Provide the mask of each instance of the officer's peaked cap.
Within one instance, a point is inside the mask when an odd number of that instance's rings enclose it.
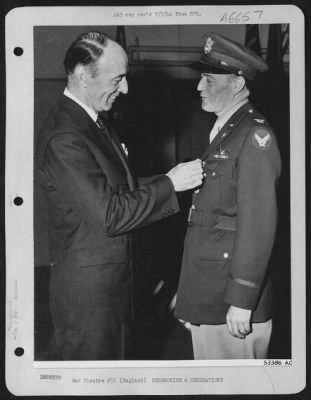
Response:
[[[250,79],[254,79],[257,71],[264,72],[268,70],[268,66],[262,58],[258,56],[255,52],[237,42],[215,33],[211,33],[206,35],[203,52],[199,61],[191,64],[191,67],[202,72],[218,74],[235,74]]]

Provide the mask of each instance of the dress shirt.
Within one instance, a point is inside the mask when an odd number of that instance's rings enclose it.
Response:
[[[83,108],[88,114],[92,120],[96,123],[98,115],[98,113],[93,110],[89,107],[83,103],[76,97],[66,88],[65,87],[64,94],[64,95],[71,99]]]
[[[248,99],[244,98],[227,109],[221,112],[215,114],[218,116],[218,117],[210,133],[210,143],[211,143],[221,129],[233,114],[242,106],[246,103],[247,103]]]

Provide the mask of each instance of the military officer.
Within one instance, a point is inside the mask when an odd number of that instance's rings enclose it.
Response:
[[[272,328],[271,311],[271,292],[268,265],[275,236],[277,220],[276,186],[281,170],[281,163],[276,137],[265,118],[253,108],[248,99],[250,93],[246,82],[255,78],[257,71],[264,72],[269,68],[264,61],[253,52],[240,44],[218,34],[212,33],[207,35],[202,57],[192,66],[202,72],[198,87],[202,101],[202,110],[214,113],[218,117],[210,133],[210,143],[202,157],[206,179],[200,189],[194,192],[188,219],[188,228],[185,240],[181,274],[177,295],[175,314],[179,319],[190,323],[194,354],[195,359],[225,359],[266,358]]]

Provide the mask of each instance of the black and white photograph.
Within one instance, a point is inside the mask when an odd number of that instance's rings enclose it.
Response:
[[[303,15],[296,6],[278,6],[36,7],[12,10],[6,17],[7,108],[6,159],[6,254],[7,265],[6,382],[11,393],[22,395],[233,394],[290,394],[304,389],[306,353],[304,309],[305,297],[305,195],[304,56]]]

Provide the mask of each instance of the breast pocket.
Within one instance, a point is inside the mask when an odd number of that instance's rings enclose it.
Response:
[[[234,172],[235,168],[233,160],[222,160],[218,162],[216,170],[216,174],[219,180],[220,202],[222,207],[227,207],[236,204],[237,198],[236,184]]]

